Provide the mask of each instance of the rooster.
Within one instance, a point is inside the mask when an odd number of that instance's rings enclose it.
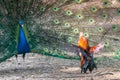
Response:
[[[95,67],[97,70],[97,67],[94,61],[93,57],[93,53],[96,53],[100,51],[100,48],[101,50],[104,46],[104,44],[102,43],[97,44],[99,45],[89,47],[88,39],[84,37],[84,33],[82,32],[80,32],[80,34],[78,42],[79,52],[78,56],[80,57],[80,61],[81,73],[84,72],[85,74],[88,68],[90,72],[90,74]]]

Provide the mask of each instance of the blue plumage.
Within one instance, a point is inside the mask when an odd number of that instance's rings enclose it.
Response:
[[[19,24],[20,24],[19,35],[18,39],[19,37],[18,42],[18,47],[17,45],[18,54],[23,54],[23,59],[25,57],[25,53],[26,53],[30,52],[30,48],[25,35],[24,31],[22,27],[24,22],[23,20],[20,20]]]
[[[18,53],[20,54],[21,53],[25,53],[30,52],[30,48],[25,36],[24,32],[21,26],[20,28],[19,35],[18,48]]]

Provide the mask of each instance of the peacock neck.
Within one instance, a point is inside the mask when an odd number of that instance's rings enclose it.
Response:
[[[23,29],[22,26],[20,26],[19,33],[18,46],[18,53],[25,53],[30,52],[30,48],[27,40]]]

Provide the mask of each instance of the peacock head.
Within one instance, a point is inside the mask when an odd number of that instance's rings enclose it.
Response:
[[[19,23],[23,28],[24,20],[21,19],[19,22]]]

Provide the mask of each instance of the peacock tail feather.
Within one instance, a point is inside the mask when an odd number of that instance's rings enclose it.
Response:
[[[100,53],[107,52],[114,52],[116,57],[120,58],[120,1],[118,0],[1,0],[0,3],[0,62],[4,61],[12,56],[17,53],[17,48],[19,33],[19,21],[21,17],[24,21],[24,25],[23,30],[30,47],[31,51],[32,52],[56,57],[65,58],[72,59],[70,58],[78,59],[76,53],[77,47],[73,45],[77,45],[77,43],[79,36],[79,32],[84,32],[84,36],[89,39],[89,42],[90,46],[95,45],[101,42],[103,42],[105,45],[104,49]]]

